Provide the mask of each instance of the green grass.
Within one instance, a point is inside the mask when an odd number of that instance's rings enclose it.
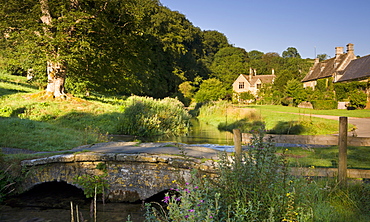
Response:
[[[320,148],[303,148],[299,147],[281,148],[278,149],[278,153],[283,153],[284,150],[291,166],[308,167],[312,166],[317,167],[331,168],[330,167],[336,168],[338,163],[338,146],[330,146],[332,147]],[[370,147],[348,147],[347,152],[347,162],[348,168],[361,169],[370,169],[370,157],[369,153]]]
[[[370,118],[370,110],[365,109],[361,110],[341,110],[337,109],[331,110],[317,110],[304,108],[292,107],[285,106],[267,105],[253,105],[249,106],[245,106],[248,108],[253,108],[261,112],[286,112],[290,113],[309,114],[323,115],[342,116],[353,117],[366,118]]]
[[[120,102],[117,98],[101,97],[99,101],[96,97],[92,97],[89,101],[74,97],[66,101],[40,100],[37,94],[41,92],[27,82],[25,77],[11,75],[0,73],[0,147],[22,148],[37,151],[54,151],[67,150],[81,145],[107,141],[107,133],[114,134],[117,130],[116,123],[120,116]]]
[[[338,133],[338,121],[315,117],[295,114],[296,113],[309,114],[310,109],[299,109],[295,107],[273,106],[252,106],[234,107],[224,102],[205,105],[200,108],[200,113],[198,117],[201,120],[208,123],[208,124],[220,127],[221,125],[225,129],[236,127],[241,129],[246,133],[257,121],[264,121],[267,130],[272,132],[269,133],[282,134],[314,135],[325,135]],[[358,110],[368,114],[368,111]],[[354,126],[349,124],[349,130]],[[245,121],[240,121],[241,119],[245,119]],[[248,125],[248,128],[243,126]]]

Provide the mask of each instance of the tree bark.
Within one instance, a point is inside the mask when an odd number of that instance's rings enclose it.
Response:
[[[62,64],[58,62],[54,62],[48,61],[47,64],[48,84],[46,90],[47,92],[53,94],[54,98],[59,98],[65,95],[64,90],[64,86],[66,75],[66,70],[65,65]]]
[[[64,90],[64,86],[66,75],[66,65],[59,62],[59,55],[56,47],[56,49],[47,53],[46,57],[53,58],[53,62],[50,58],[47,62],[47,68],[48,82],[46,92],[52,94],[56,99],[65,95]],[[40,0],[40,3],[42,15],[40,18],[42,22],[47,26],[44,29],[44,33],[49,39],[53,39],[52,26],[52,19],[49,8],[48,0]]]

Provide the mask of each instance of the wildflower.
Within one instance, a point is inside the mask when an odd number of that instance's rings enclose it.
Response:
[[[188,181],[186,184],[187,185],[189,185]]]
[[[176,183],[178,181],[174,180],[173,179],[172,183]]]
[[[196,210],[193,209],[191,209],[187,211],[191,212],[194,212]]]
[[[170,196],[165,196],[164,200],[163,201],[163,202],[168,203],[169,199],[170,201]]]
[[[201,203],[204,203],[204,200],[200,200]]]
[[[181,200],[181,197],[179,197],[174,200],[179,201]]]
[[[290,197],[290,193],[286,193],[287,198],[289,195]]]
[[[194,189],[198,189],[200,187],[196,186],[195,185]]]
[[[188,215],[183,216],[187,219],[188,217],[189,219],[189,215]]]

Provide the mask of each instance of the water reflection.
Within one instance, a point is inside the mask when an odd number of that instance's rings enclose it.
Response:
[[[189,144],[211,144],[228,145],[232,145],[233,143],[233,137],[232,133],[224,131],[219,131],[216,127],[203,122],[199,120],[195,118],[191,120],[191,129],[190,133],[186,136],[171,138],[161,138],[161,141],[172,141]]]
[[[138,139],[144,142],[175,142],[189,144],[200,144],[229,145],[233,145],[233,137],[232,133],[218,130],[217,127],[210,125],[195,118],[191,119],[191,129],[188,135],[179,137],[171,137],[149,138],[141,138],[129,136],[117,135],[112,136],[112,141],[131,141],[135,139]]]

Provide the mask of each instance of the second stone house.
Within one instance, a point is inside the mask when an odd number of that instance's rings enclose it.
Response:
[[[313,66],[310,70],[308,74],[306,75],[302,81],[305,88],[310,87],[315,88],[318,79],[329,79],[331,76],[333,82],[337,82],[342,76],[346,67],[349,65],[352,60],[356,59],[354,52],[354,45],[350,43],[347,46],[347,51],[348,52],[344,53],[344,47],[336,47],[335,50],[336,52],[335,57],[321,62],[320,63],[317,57]]]

